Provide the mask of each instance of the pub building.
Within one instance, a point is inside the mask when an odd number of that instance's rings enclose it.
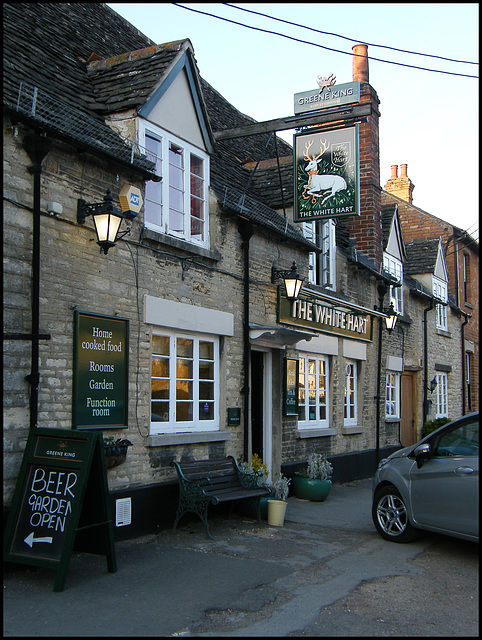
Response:
[[[40,428],[92,430],[130,442],[123,460],[106,471],[117,539],[173,525],[178,491],[172,460],[198,460],[232,455],[240,462],[259,454],[274,480],[303,466],[311,452],[323,452],[334,466],[334,483],[372,475],[379,458],[418,439],[424,418],[461,415],[463,315],[453,301],[432,289],[432,278],[446,286],[448,277],[442,245],[435,243],[419,267],[417,252],[406,251],[397,206],[382,208],[378,146],[379,98],[369,82],[367,45],[355,45],[350,91],[337,88],[337,100],[352,100],[353,116],[340,127],[323,116],[324,101],[303,99],[298,121],[309,115],[309,123],[298,127],[293,147],[237,110],[200,76],[190,39],[157,45],[103,3],[4,4],[4,371],[4,505],[9,508],[29,430]],[[319,173],[331,157],[338,169],[329,177]],[[302,281],[298,295],[289,293],[287,278]],[[427,394],[427,382],[435,376],[438,386]],[[332,186],[323,186],[322,177],[334,178]]]

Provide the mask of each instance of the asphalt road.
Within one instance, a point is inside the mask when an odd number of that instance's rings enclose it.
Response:
[[[74,553],[63,593],[53,593],[54,571],[19,565],[7,565],[4,582],[4,637],[48,637],[97,636],[143,637],[202,636],[453,636],[478,637],[478,545],[429,533],[407,546],[383,541],[375,531],[370,517],[370,479],[342,485],[335,485],[325,503],[313,503],[290,498],[284,527],[261,525],[235,511],[230,518],[212,513],[210,529],[216,540],[207,540],[200,521],[182,521],[176,533],[169,530],[116,544],[118,572],[109,575],[104,557]]]

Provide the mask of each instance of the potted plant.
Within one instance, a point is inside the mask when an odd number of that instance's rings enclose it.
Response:
[[[132,446],[132,443],[128,440],[119,438],[115,439],[114,436],[104,436],[104,450],[106,462],[106,468],[112,468],[122,463],[126,457],[128,446]]]
[[[286,477],[281,473],[279,479],[271,485],[271,488],[275,498],[268,498],[267,502],[268,504],[268,524],[275,526],[283,526],[287,504],[287,499],[289,491],[289,487],[291,480]]]
[[[333,471],[333,466],[321,453],[311,453],[308,458],[306,470],[303,472],[295,472],[293,476],[293,486],[295,495],[297,498],[315,501],[324,501],[330,492],[332,483],[331,479]]]
[[[259,487],[265,488],[270,491],[270,495],[259,498],[260,504],[260,511],[262,519],[266,520],[267,518],[268,509],[267,500],[272,497],[274,497],[272,486],[269,481],[269,474],[267,466],[257,454],[253,454],[250,462],[243,462],[238,465],[243,472],[253,474],[257,476],[257,483]],[[251,499],[246,501],[246,515],[256,517],[256,505],[255,501]]]

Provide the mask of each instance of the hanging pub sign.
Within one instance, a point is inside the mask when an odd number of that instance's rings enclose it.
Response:
[[[128,343],[129,323],[127,319],[111,317],[76,311],[74,315],[74,358],[73,381],[73,428],[78,429],[128,428]]]
[[[319,76],[317,82],[320,89],[316,89],[294,94],[294,114],[308,113],[331,107],[336,107],[360,102],[360,82],[351,82],[338,85],[335,85],[336,79],[331,73],[327,78]]]
[[[359,125],[331,130],[315,130],[294,135],[294,222],[301,222],[320,219],[360,215],[359,160]]]

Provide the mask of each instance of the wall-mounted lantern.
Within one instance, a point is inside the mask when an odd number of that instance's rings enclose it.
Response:
[[[283,278],[287,300],[295,300],[298,298],[304,278],[300,277],[297,271],[296,262],[295,264],[294,260],[290,270],[279,271],[272,266],[272,274],[271,281],[274,285],[278,279]]]
[[[118,240],[130,232],[129,226],[124,233],[119,234],[119,230],[122,220],[126,218],[125,214],[121,211],[114,207],[110,190],[108,189],[102,203],[89,204],[83,199],[78,199],[77,216],[77,223],[84,224],[87,216],[92,215],[97,236],[97,243],[100,247],[101,253],[107,254],[109,249],[114,246]]]
[[[436,376],[430,381],[430,385],[429,389],[431,393],[433,393],[437,386],[437,380]]]
[[[393,302],[391,302],[389,307],[384,311],[388,314],[385,318],[386,328],[389,334],[391,334],[397,322],[398,316],[393,305]]]

